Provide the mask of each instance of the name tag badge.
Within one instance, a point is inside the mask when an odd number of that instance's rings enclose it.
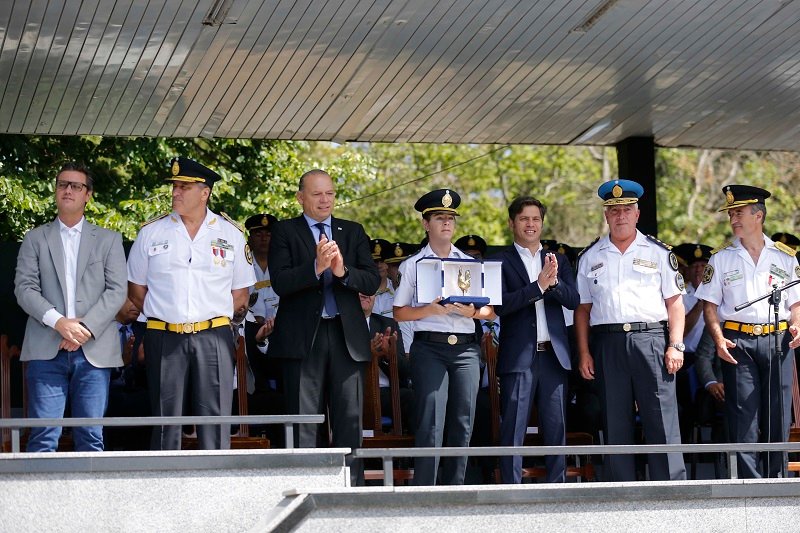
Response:
[[[169,250],[169,241],[163,241],[151,242],[148,248],[148,255],[151,256],[159,255],[165,253]]]
[[[657,263],[653,261],[637,258],[633,258],[633,266],[640,266],[644,267],[648,269],[657,269]]]
[[[743,275],[740,270],[736,269],[731,271],[725,272],[723,274],[723,286],[731,286],[737,284],[743,279]]]
[[[771,276],[779,278],[784,281],[789,280],[789,273],[772,263],[769,270]]]

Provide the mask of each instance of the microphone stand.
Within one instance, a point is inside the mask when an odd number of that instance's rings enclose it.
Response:
[[[772,362],[777,359],[778,369],[778,393],[780,412],[780,434],[782,440],[785,434],[784,417],[783,380],[781,365],[782,350],[779,332],[779,311],[783,291],[800,283],[800,279],[781,285],[773,284],[771,291],[757,298],[738,305],[734,308],[737,312],[750,306],[760,301],[768,298],[773,308],[773,321],[774,329],[772,354],[769,359],[769,384],[772,385]],[[771,394],[769,394],[768,417],[768,442],[772,442],[771,426],[772,420],[772,413]],[[787,463],[787,452],[782,452],[781,477],[788,478]],[[770,459],[771,453],[767,451],[766,478],[770,472]]]

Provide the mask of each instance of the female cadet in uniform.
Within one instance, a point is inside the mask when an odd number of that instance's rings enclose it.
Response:
[[[427,193],[416,202],[415,209],[422,213],[422,223],[428,235],[428,244],[400,266],[401,280],[394,299],[394,316],[397,321],[414,321],[414,340],[410,349],[413,384],[417,406],[415,441],[418,447],[441,447],[443,442],[445,424],[447,428],[446,447],[464,447],[469,445],[475,411],[475,404],[479,381],[479,340],[476,335],[474,319],[493,319],[495,314],[491,306],[476,307],[457,303],[441,305],[438,298],[429,304],[421,304],[416,299],[416,261],[423,257],[433,257],[471,260],[472,258],[451,244],[455,229],[456,210],[460,203],[460,196],[453,191],[442,189]],[[442,484],[463,485],[467,461],[465,457],[442,458]],[[425,457],[415,460],[415,485],[435,485],[439,457]]]

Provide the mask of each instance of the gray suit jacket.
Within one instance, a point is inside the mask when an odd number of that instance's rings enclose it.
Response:
[[[125,301],[127,290],[126,262],[120,234],[99,227],[84,221],[77,261],[76,280],[75,311],[94,336],[82,346],[87,360],[97,367],[122,367],[121,346],[117,329],[113,326],[116,314]],[[18,255],[15,281],[15,295],[20,307],[29,315],[20,360],[48,360],[55,357],[62,339],[59,333],[41,322],[45,312],[53,308],[66,316],[66,287],[64,267],[64,253],[58,220],[54,220],[30,231],[25,236]]]

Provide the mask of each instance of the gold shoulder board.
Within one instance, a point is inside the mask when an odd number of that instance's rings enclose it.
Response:
[[[240,231],[244,233],[244,229],[242,225],[235,221],[231,218],[225,213],[220,211],[220,215]]]
[[[159,215],[148,220],[144,222],[141,226],[142,227],[143,227],[163,218],[167,217],[170,213],[164,213],[166,214]]]
[[[796,253],[796,251],[791,247],[779,241],[774,242],[774,243],[777,249],[793,257],[795,257]]]
[[[726,242],[717,248],[716,248],[711,251],[711,255],[713,255],[726,248],[730,246],[731,246],[732,242],[730,241],[726,241]]]

